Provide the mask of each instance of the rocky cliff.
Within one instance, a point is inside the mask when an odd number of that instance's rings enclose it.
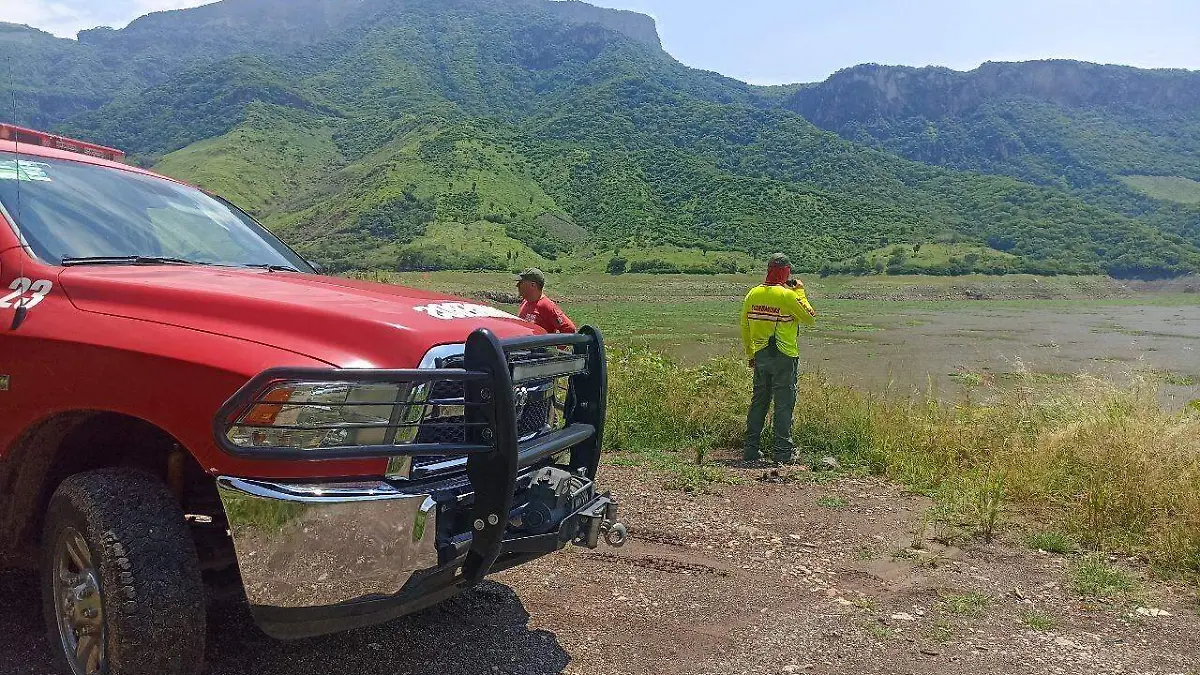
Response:
[[[554,9],[562,19],[569,23],[582,24],[595,24],[624,35],[637,42],[656,48],[661,48],[661,42],[654,19],[650,17],[636,12],[601,8],[576,0],[562,0],[553,4]]]
[[[1075,61],[1050,60],[1018,63],[987,63],[969,73],[942,68],[915,68],[866,64],[840,71],[822,83],[801,89],[787,101],[786,105],[822,126],[836,128],[849,121],[864,122],[879,118],[920,116],[932,119],[969,113],[988,102],[1028,99],[1069,107],[1139,106],[1160,110],[1200,107],[1200,73],[1183,70],[1148,70],[1118,66],[1105,66]]]

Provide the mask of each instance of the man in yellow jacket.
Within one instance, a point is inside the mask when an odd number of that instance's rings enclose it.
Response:
[[[784,254],[775,254],[770,261],[765,282],[750,290],[743,303],[741,319],[742,336],[750,366],[754,372],[753,395],[749,412],[743,458],[748,461],[763,459],[760,447],[761,437],[770,404],[774,400],[774,442],[773,455],[776,462],[793,463],[795,450],[791,432],[797,393],[798,363],[798,330],[800,324],[814,325],[816,313],[805,298],[787,284],[791,276],[790,262]]]

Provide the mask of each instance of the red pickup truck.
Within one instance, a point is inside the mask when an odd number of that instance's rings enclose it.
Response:
[[[594,485],[604,427],[607,375],[602,335],[590,326],[570,335],[553,335],[496,308],[423,291],[325,276],[245,213],[214,194],[125,164],[117,150],[9,125],[0,125],[0,565],[40,570],[48,636],[63,673],[74,675],[180,675],[203,670],[206,583],[223,576],[238,579],[258,625],[280,639],[314,636],[382,622],[434,604],[499,571],[573,544],[624,543],[615,500]]]

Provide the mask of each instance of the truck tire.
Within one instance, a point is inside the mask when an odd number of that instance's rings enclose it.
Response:
[[[165,485],[153,475],[134,470],[106,469],[69,476],[57,489],[47,510],[42,547],[43,606],[50,648],[63,675],[196,675],[203,667],[205,636],[205,600],[197,555],[183,512]]]

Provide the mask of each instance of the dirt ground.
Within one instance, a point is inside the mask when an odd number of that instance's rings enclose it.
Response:
[[[1069,570],[1076,560],[1003,543],[947,547],[918,538],[926,502],[882,481],[847,479],[824,484],[763,482],[763,470],[738,470],[745,482],[694,495],[664,490],[663,479],[634,468],[606,467],[603,478],[622,501],[633,539],[622,549],[568,550],[494,577],[479,588],[425,612],[383,626],[288,644],[263,637],[237,602],[214,600],[211,613],[207,672],[211,675],[416,675],[453,673],[570,674],[905,673],[1123,673],[1153,675],[1200,673],[1200,608],[1193,590],[1149,581],[1131,596],[1106,601],[1084,598],[1071,590]],[[34,579],[26,574],[0,573],[0,675],[50,675]],[[1116,561],[1134,574],[1144,573],[1134,561]]]

